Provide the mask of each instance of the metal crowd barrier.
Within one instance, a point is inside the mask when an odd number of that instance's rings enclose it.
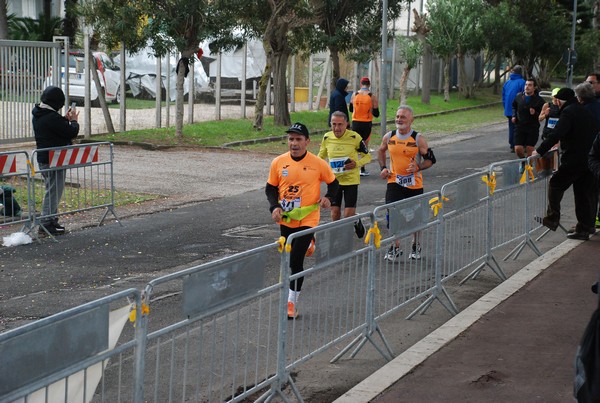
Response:
[[[312,233],[316,240],[316,247],[313,257],[305,259],[305,270],[290,277],[289,270],[289,253],[284,254],[281,275],[282,281],[286,286],[285,295],[286,299],[289,282],[304,276],[304,283],[298,304],[300,316],[298,320],[283,322],[287,337],[286,367],[288,371],[337,343],[360,332],[369,336],[372,332],[367,319],[372,316],[372,301],[373,291],[370,276],[372,269],[369,264],[372,260],[372,246],[365,244],[355,236],[354,223],[360,218],[365,224],[372,219],[372,213],[364,213],[293,234],[287,239],[290,246],[295,238]],[[380,353],[388,359],[388,354],[369,339]]]
[[[0,152],[0,226],[6,226],[19,225],[24,229],[30,229],[32,224],[35,210],[31,202],[29,191],[31,184],[28,165],[30,160],[27,152],[23,151],[17,151],[15,152]]]
[[[31,172],[31,177],[36,179],[34,186],[31,186],[31,199],[36,200],[37,208],[41,213],[35,216],[33,226],[38,225],[46,219],[96,209],[106,209],[98,223],[99,227],[110,212],[120,224],[120,221],[115,211],[114,200],[113,163],[113,144],[108,142],[93,143],[33,150],[32,161],[37,161],[37,155],[41,152],[49,152],[49,166],[44,168],[38,167],[37,171]],[[64,176],[65,182],[64,193],[59,200],[49,198],[49,204],[58,207],[58,213],[54,214],[41,211],[41,200],[44,196],[43,175]]]
[[[154,326],[150,316],[145,330],[147,339],[144,379],[146,401],[160,402],[169,401],[240,401],[271,387],[277,389],[277,384],[287,381],[278,379],[278,363],[283,359],[281,348],[277,341],[283,339],[281,324],[282,312],[281,289],[288,288],[274,278],[269,286],[267,261],[280,261],[277,242],[158,278],[150,282],[146,288],[144,295],[152,310],[159,300],[155,295],[176,295],[177,313],[172,316],[172,324]]]
[[[289,401],[284,389],[287,384],[298,401],[303,400],[290,374],[296,367],[330,348],[354,337],[330,362],[337,361],[352,349],[351,358],[369,341],[387,361],[394,356],[380,326],[381,321],[406,306],[424,300],[407,318],[423,312],[436,300],[452,314],[459,312],[443,284],[469,268],[476,267],[462,282],[475,278],[488,265],[501,280],[507,278],[494,256],[501,248],[520,242],[511,254],[516,258],[525,245],[538,252],[531,233],[541,227],[532,217],[544,213],[547,182],[553,169],[534,166],[519,173],[521,162],[534,163],[532,159],[497,162],[487,169],[447,183],[440,190],[378,207],[371,212],[333,222],[292,234],[285,245],[280,241],[161,277],[150,282],[142,293],[135,293],[136,316],[135,338],[104,354],[106,343],[93,340],[83,353],[72,357],[69,362],[53,353],[51,343],[61,343],[57,337],[34,349],[36,354],[47,359],[28,380],[26,362],[31,362],[29,349],[22,347],[39,334],[39,328],[62,329],[63,319],[107,303],[96,301],[0,336],[0,357],[9,352],[8,365],[0,375],[0,401],[26,396],[41,388],[49,395],[49,383],[69,378],[91,365],[115,356],[116,363],[101,366],[102,377],[98,389],[91,385],[75,400],[64,397],[65,402],[80,401],[96,389],[104,401],[160,402],[165,401],[270,401],[276,398]],[[316,252],[306,259],[304,272],[291,276],[289,272],[290,246],[295,238],[308,234],[316,236]],[[300,317],[288,321],[287,300],[289,281],[305,278],[298,305]],[[107,309],[102,308],[102,318],[77,322],[78,329],[92,335],[103,333]],[[369,229],[365,241],[356,239],[353,223],[361,218]],[[145,307],[152,312],[163,312],[167,322],[154,322]],[[410,258],[415,235],[420,245],[420,258]],[[389,248],[397,244],[402,251],[395,259],[386,257]],[[60,384],[59,391],[66,396],[67,386]],[[13,378],[12,362],[20,375]],[[167,306],[160,303],[165,297],[171,303]]]
[[[130,326],[123,331],[132,309],[136,312],[136,317],[141,317],[141,293],[135,289],[128,289],[0,334],[0,356],[2,360],[0,367],[0,402],[10,402],[21,400],[28,402],[89,402],[93,397],[105,401],[118,401],[106,393],[108,389],[118,389],[120,401],[138,401],[142,391],[141,385],[137,384],[141,379],[137,365],[142,361],[138,354],[144,350],[140,344],[144,340],[140,335],[141,327],[136,327],[134,332]],[[123,394],[126,389],[130,395]],[[123,372],[130,376],[122,376]]]

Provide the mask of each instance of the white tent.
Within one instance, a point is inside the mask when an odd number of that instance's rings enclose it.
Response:
[[[261,77],[266,65],[266,56],[262,42],[255,40],[251,40],[247,42],[246,53],[247,60],[246,71],[246,78],[252,78]],[[239,47],[234,50],[221,53],[221,77],[226,78],[237,78],[241,81],[243,70],[242,71],[243,55],[244,57],[243,47]],[[216,77],[217,71],[216,54],[211,54],[208,45],[211,41],[206,41],[200,44],[205,56],[211,59],[209,66],[209,73],[210,77]]]
[[[126,72],[127,76],[126,81],[130,88],[134,96],[136,96],[143,92],[147,93],[150,97],[156,97],[156,58],[153,53],[152,49],[148,47],[141,51],[135,54],[126,56]],[[166,89],[167,75],[169,80],[169,97],[172,101],[176,99],[176,74],[175,70],[178,59],[173,55],[161,58],[161,73],[162,87]],[[195,91],[208,87],[209,80],[203,68],[201,63],[197,61],[193,63],[194,73]],[[184,94],[189,93],[189,73],[184,82]],[[121,66],[120,54],[114,58],[115,64]]]

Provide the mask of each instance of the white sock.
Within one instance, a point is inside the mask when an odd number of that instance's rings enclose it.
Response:
[[[296,304],[300,294],[300,291],[295,291],[290,289],[288,293],[288,302],[292,302],[295,304]]]

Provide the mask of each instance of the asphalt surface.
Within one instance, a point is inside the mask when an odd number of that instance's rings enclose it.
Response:
[[[549,398],[541,397],[538,401],[564,401],[568,399],[576,346],[594,307],[594,295],[587,291],[599,274],[593,264],[597,257],[596,239],[586,242],[564,241],[564,233],[551,233],[538,244],[545,256],[564,256],[556,262],[543,260],[535,270],[525,266],[536,258],[528,249],[516,260],[503,263],[503,268],[511,277],[501,284],[493,274],[485,271],[476,282],[469,282],[454,299],[462,312],[452,319],[441,306],[434,304],[424,319],[386,323],[393,349],[401,354],[387,366],[377,353],[329,366],[327,357],[321,363],[307,362],[315,367],[298,373],[297,382],[306,401],[331,401],[348,391],[341,401],[433,401],[531,401],[542,395],[533,389],[534,385],[549,385],[548,374],[534,382],[532,374],[522,375],[524,369],[537,374],[540,366],[553,367],[562,378],[561,389]],[[0,332],[129,287],[142,287],[152,278],[261,245],[278,236],[277,228],[270,220],[263,191],[270,155],[259,156],[242,153],[220,153],[189,151],[168,154],[169,168],[159,169],[165,154],[116,147],[115,182],[119,188],[129,189],[128,182],[136,185],[135,191],[151,193],[157,189],[169,197],[162,203],[118,210],[123,226],[109,219],[102,227],[78,226],[76,220],[68,224],[72,232],[58,238],[57,244],[46,239],[40,243],[0,249]],[[442,184],[499,160],[514,158],[505,143],[503,124],[434,141],[438,164],[426,173],[427,190],[439,189]],[[385,184],[373,175],[362,179],[358,212],[368,211],[383,203]],[[494,303],[483,295],[513,282],[514,291],[523,288],[504,302],[499,296]],[[520,394],[507,399],[496,393],[489,399],[470,393],[479,389],[503,388]],[[251,169],[244,169],[244,185],[230,185],[229,178],[236,170],[250,165],[239,165],[241,161],[251,158]],[[511,311],[510,304],[547,276],[552,283],[544,284],[526,300],[514,303],[518,309]],[[506,366],[526,356],[517,347],[533,352],[537,347],[539,343],[538,355],[523,361],[518,372]],[[572,203],[566,194],[563,223],[567,227],[573,223]],[[546,346],[532,335],[537,330],[557,345]],[[479,298],[492,312],[471,311]],[[449,349],[458,355],[435,363],[436,357]],[[533,279],[517,280],[520,273],[542,273]],[[445,347],[432,348],[428,336]],[[459,390],[452,396],[445,380]],[[530,385],[528,394],[514,385]],[[466,337],[479,328],[488,332]],[[451,347],[466,338],[467,343],[455,348]],[[549,355],[558,355],[560,348],[564,350],[559,360]],[[367,167],[376,170],[376,161]],[[569,336],[555,334],[560,330]],[[421,347],[426,352],[413,352]],[[508,355],[514,348],[517,355]]]

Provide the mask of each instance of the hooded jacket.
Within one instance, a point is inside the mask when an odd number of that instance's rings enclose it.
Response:
[[[66,117],[60,115],[58,111],[64,104],[65,99],[62,90],[56,87],[47,87],[44,91],[41,98],[42,102],[35,105],[32,111],[32,121],[36,144],[37,149],[67,146],[72,144],[72,140],[76,138],[79,132],[79,125],[77,121],[73,121],[69,122]],[[39,164],[49,164],[49,155],[48,151],[37,152],[37,160]]]
[[[504,84],[502,92],[502,101],[504,108],[504,115],[509,118],[513,117],[512,110],[512,104],[517,94],[524,91],[525,81],[523,77],[519,74],[511,73],[508,81]]]
[[[337,81],[335,90],[331,94],[329,102],[329,110],[330,108],[328,123],[330,127],[331,123],[331,117],[334,111],[339,111],[344,112],[349,122],[349,114],[347,105],[346,101],[346,97],[348,93],[345,89],[349,82],[347,79],[341,78]]]

